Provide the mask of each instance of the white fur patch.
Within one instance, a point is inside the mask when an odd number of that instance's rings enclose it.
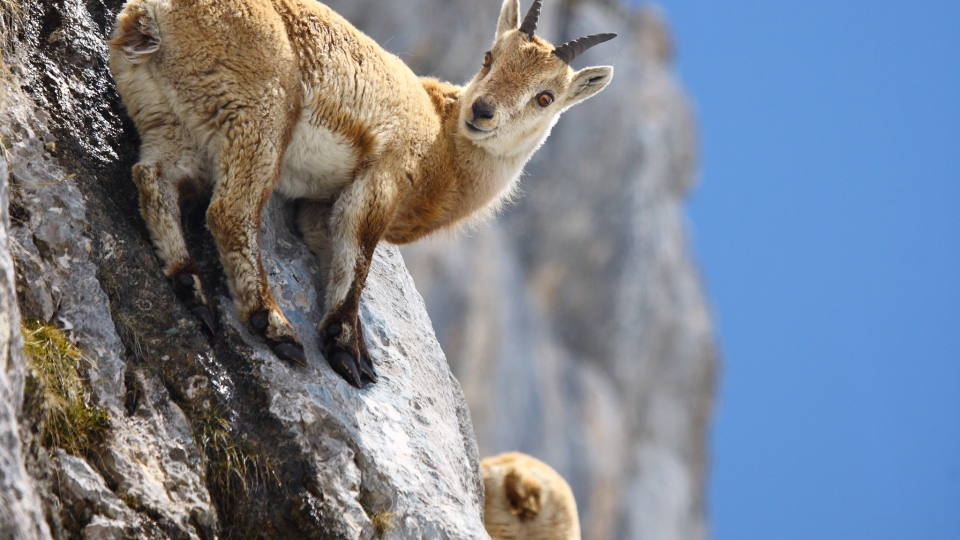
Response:
[[[291,141],[286,152],[278,190],[284,195],[290,197],[324,198],[333,194],[349,182],[357,161],[357,149],[344,137],[325,128],[313,125],[308,121],[305,115],[294,128]]]

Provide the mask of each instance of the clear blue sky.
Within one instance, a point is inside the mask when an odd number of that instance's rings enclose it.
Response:
[[[724,358],[718,413],[714,424],[710,510],[715,540],[960,539],[960,0],[903,2],[660,0],[677,38],[680,76],[696,101],[702,126],[702,183],[689,204],[695,245],[718,320]]]

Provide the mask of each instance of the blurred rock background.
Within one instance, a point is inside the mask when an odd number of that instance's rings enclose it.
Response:
[[[696,123],[690,102],[674,72],[671,35],[658,9],[605,0],[545,1],[538,34],[556,44],[591,33],[617,31],[618,39],[594,48],[573,63],[576,69],[604,63],[616,66],[614,80],[604,92],[565,113],[548,140],[527,167],[521,196],[500,218],[454,238],[442,237],[403,248],[403,255],[428,308],[443,349],[467,396],[482,456],[516,449],[544,459],[569,480],[577,498],[585,540],[694,540],[708,536],[705,497],[708,458],[707,437],[713,402],[718,352],[709,308],[691,251],[683,200],[695,186],[697,172]],[[463,83],[472,77],[492,39],[500,4],[495,0],[419,0],[385,3],[379,0],[335,0],[328,3],[420,72]]]

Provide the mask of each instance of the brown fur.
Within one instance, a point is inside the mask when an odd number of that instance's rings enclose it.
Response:
[[[572,492],[564,479],[546,464],[528,455],[512,452],[485,459],[481,462],[485,491],[484,521],[486,530],[494,540],[580,540],[580,530],[576,504]]]
[[[504,1],[490,67],[484,67],[466,88],[415,76],[405,65],[324,5],[308,0],[130,0],[120,14],[111,43],[111,65],[118,89],[142,137],[141,159],[133,174],[142,195],[141,210],[169,277],[193,267],[180,227],[179,185],[212,182],[215,186],[206,221],[215,238],[241,321],[259,314],[255,329],[272,344],[300,344],[273,298],[259,258],[258,235],[261,210],[276,189],[286,196],[333,204],[328,212],[306,203],[298,221],[310,248],[325,258],[328,314],[320,327],[321,345],[329,361],[337,351],[365,355],[357,313],[359,298],[376,244],[383,238],[395,243],[411,242],[434,231],[493,213],[513,188],[525,162],[546,137],[561,111],[603,89],[612,77],[612,67],[597,67],[575,72],[552,53],[552,45],[517,31],[519,0]],[[471,107],[479,100],[497,107],[492,118],[476,118]],[[552,92],[557,101],[544,109],[534,99],[544,89]],[[205,298],[197,276],[195,298]]]

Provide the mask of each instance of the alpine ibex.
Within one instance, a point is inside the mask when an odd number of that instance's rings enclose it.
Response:
[[[485,459],[480,463],[485,490],[484,519],[485,528],[491,537],[501,540],[528,540],[539,539],[562,540],[580,540],[581,535],[576,502],[568,484],[557,472],[544,462],[525,454],[510,452]]]
[[[275,189],[287,197],[302,199],[297,222],[308,246],[322,258],[326,276],[326,315],[318,329],[322,352],[335,371],[354,386],[377,380],[358,318],[359,301],[375,246],[382,238],[399,245],[476,216],[493,213],[513,189],[524,164],[545,139],[563,110],[599,92],[611,81],[613,67],[593,67],[574,72],[568,64],[588,47],[613,38],[615,34],[590,35],[555,48],[535,34],[542,0],[536,0],[521,25],[518,0],[504,0],[492,49],[485,54],[480,71],[465,88],[416,75],[403,63],[326,6],[311,0],[129,0],[120,14],[111,41],[111,67],[121,96],[143,140],[140,158],[132,173],[141,195],[141,211],[158,254],[178,296],[210,333],[214,330],[210,304],[181,231],[180,199],[197,186],[211,182],[215,185],[207,215],[240,320],[265,339],[278,357],[304,365],[304,349],[275,300],[261,265],[258,238],[261,211]]]

